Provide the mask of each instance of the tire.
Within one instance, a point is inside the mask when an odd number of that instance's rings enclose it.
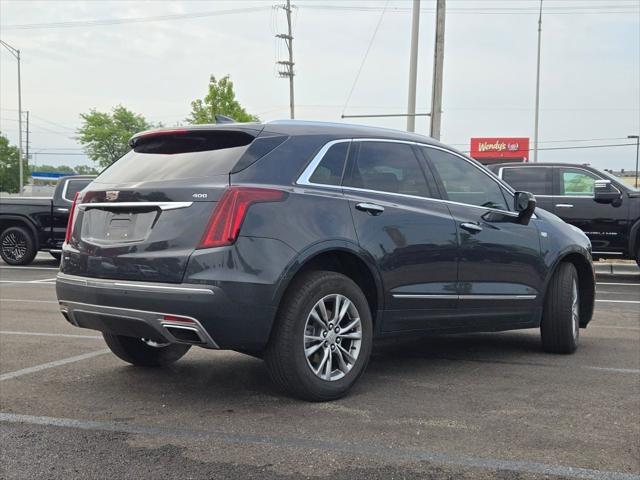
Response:
[[[31,233],[27,228],[20,226],[13,226],[4,230],[0,235],[0,256],[8,265],[27,265],[31,263],[36,256],[37,252],[35,241]]]
[[[638,266],[639,268],[640,266],[640,246],[639,246],[636,252],[636,259],[635,259]]]
[[[576,269],[571,263],[561,263],[554,273],[549,285],[546,295],[541,326],[541,337],[544,350],[551,353],[571,354],[578,348],[579,334],[579,321],[580,295],[579,284]]]
[[[372,344],[373,324],[367,299],[358,285],[345,275],[326,271],[310,271],[294,281],[281,304],[275,326],[265,353],[265,360],[271,377],[276,385],[292,396],[309,401],[327,401],[337,399],[345,395],[363,373],[369,360]],[[337,323],[333,315],[336,309],[339,313]],[[313,312],[324,322],[314,319]],[[325,310],[323,316],[321,302]],[[339,308],[335,307],[337,300]]]
[[[51,252],[50,250],[50,255],[59,263],[61,260],[61,253],[55,252]]]
[[[175,362],[185,355],[190,348],[190,345],[176,344],[158,344],[138,338],[116,335],[107,333],[103,333],[103,337],[110,350],[118,357],[126,362],[130,363],[137,366],[152,367],[159,367],[168,365]]]

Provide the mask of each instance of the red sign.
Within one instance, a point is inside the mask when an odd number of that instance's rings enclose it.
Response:
[[[527,162],[529,157],[529,138],[499,137],[501,138],[471,138],[471,148],[470,157],[477,159],[509,159]]]

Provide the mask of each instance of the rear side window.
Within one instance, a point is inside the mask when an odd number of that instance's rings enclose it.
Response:
[[[552,169],[545,167],[530,167],[516,168],[509,167],[502,170],[502,179],[510,185],[516,190],[529,192],[535,195],[552,195]]]
[[[150,135],[148,139],[144,137],[134,142],[134,149],[106,169],[95,181],[99,183],[116,183],[150,181],[161,181],[208,177],[229,174],[249,147],[254,137],[243,132],[223,131],[214,131],[200,132],[196,131],[183,134]]]
[[[67,181],[66,187],[63,193],[63,198],[68,201],[73,202],[75,195],[86,187],[90,182],[91,184],[92,179],[80,179],[78,180],[71,180]]]
[[[428,197],[430,194],[423,171],[411,146],[407,144],[387,142],[364,141],[360,142],[357,157],[354,163],[349,184],[353,187],[376,191]]]
[[[341,183],[346,157],[349,147],[349,142],[342,142],[334,145],[328,149],[321,161],[309,179],[309,183],[328,185],[340,185]]]

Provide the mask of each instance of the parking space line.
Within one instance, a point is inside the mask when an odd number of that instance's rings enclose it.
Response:
[[[38,372],[43,370],[60,366],[84,360],[108,353],[111,351],[108,349],[103,349],[76,356],[50,362],[7,373],[0,375],[0,381],[4,381],[32,373]]]
[[[596,282],[596,286],[599,285],[608,285],[627,286],[640,286],[640,284],[633,283],[615,282]]]
[[[28,270],[59,270],[59,268],[57,267],[33,267],[13,266],[8,266],[2,265],[4,266],[0,266],[0,271],[6,269]]]
[[[634,369],[616,368],[608,367],[586,366],[582,367],[584,368],[602,371],[606,371],[620,373],[625,373],[640,374],[640,369]]]
[[[36,336],[59,337],[70,338],[93,339],[102,339],[102,336],[92,335],[68,334],[55,333],[35,332],[11,331],[0,331],[0,335],[13,335]]]
[[[619,303],[640,304],[640,301],[626,300],[619,300],[601,299],[597,299],[594,301],[599,302],[618,303]]]
[[[1,283],[9,285],[15,284],[38,285],[54,285],[56,284],[52,281],[56,279],[46,279],[42,280],[21,281],[17,280],[0,280],[0,284]]]
[[[613,329],[634,330],[640,331],[640,327],[619,326],[613,325],[590,325],[589,328],[598,328]]]
[[[486,457],[476,457],[405,448],[396,448],[367,441],[355,443],[351,442],[334,441],[300,437],[278,437],[259,434],[245,434],[206,430],[192,430],[183,428],[148,426],[106,421],[96,421],[5,413],[0,413],[0,422],[71,428],[88,431],[125,433],[136,435],[185,438],[203,441],[218,441],[230,444],[239,444],[310,450],[311,449],[327,452],[336,452],[341,454],[383,458],[390,460],[431,462],[435,464],[494,470],[506,470],[515,472],[591,480],[640,480],[640,475],[620,472],[599,470],[518,460],[508,460]]]
[[[57,301],[37,300],[15,299],[11,298],[0,298],[1,303],[2,302],[9,302],[30,303],[37,303],[54,304],[58,304],[58,302]]]

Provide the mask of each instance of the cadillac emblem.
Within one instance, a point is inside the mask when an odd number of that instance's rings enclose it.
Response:
[[[119,191],[107,191],[106,190],[105,195],[107,201],[113,201],[117,200],[119,195]]]

